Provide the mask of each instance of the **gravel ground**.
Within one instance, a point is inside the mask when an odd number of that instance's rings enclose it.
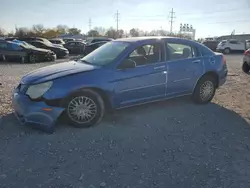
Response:
[[[1,113],[5,115],[0,128],[0,187],[6,188],[35,187],[54,188],[83,187],[88,188],[92,187],[129,188],[164,188],[168,187],[181,188],[197,187],[208,188],[229,188],[250,187],[250,128],[248,123],[249,115],[249,86],[250,77],[240,71],[241,56],[226,56],[229,68],[229,75],[227,83],[218,91],[213,102],[207,105],[195,105],[186,98],[178,99],[122,110],[111,116],[106,116],[103,122],[98,126],[87,129],[74,129],[60,122],[54,135],[50,135],[25,127],[19,126],[12,114],[7,114],[12,111],[9,102],[11,90],[22,74],[46,64],[29,65],[25,68],[21,65],[0,65],[1,95]]]

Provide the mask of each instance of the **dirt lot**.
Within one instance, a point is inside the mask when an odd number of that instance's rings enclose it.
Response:
[[[55,134],[50,135],[19,125],[11,113],[10,98],[10,92],[23,74],[39,67],[49,64],[45,63],[33,65],[0,65],[0,94],[0,115],[4,115],[0,128],[0,187],[13,188],[28,187],[32,188],[37,187],[53,188],[70,187],[77,188],[84,187],[141,188],[154,187],[159,188],[174,187],[178,188],[201,187],[205,188],[224,187],[229,188],[250,187],[250,139],[249,114],[250,110],[249,89],[250,76],[242,73],[240,67],[243,56],[237,55],[229,55],[227,59],[229,74],[227,83],[219,89],[212,103],[204,106],[194,105],[188,98],[177,99],[119,111],[112,116],[107,116],[100,125],[89,129],[75,129],[61,123],[57,127]]]

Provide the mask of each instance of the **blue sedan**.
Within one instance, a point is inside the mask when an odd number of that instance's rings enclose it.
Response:
[[[201,44],[188,40],[178,38],[164,37],[140,37],[136,38],[119,39],[107,43],[83,58],[79,60],[62,63],[49,66],[36,70],[26,75],[21,79],[20,83],[13,93],[13,105],[15,113],[22,124],[32,124],[40,127],[47,131],[53,132],[56,121],[63,113],[70,124],[76,127],[88,127],[94,125],[100,121],[106,111],[128,107],[140,104],[182,96],[190,95],[194,103],[205,104],[211,101],[214,96],[216,89],[225,83],[227,76],[227,68],[226,61],[223,55],[219,53],[215,53]]]

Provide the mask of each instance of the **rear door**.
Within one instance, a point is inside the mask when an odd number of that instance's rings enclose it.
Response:
[[[68,49],[70,53],[75,53],[75,45],[76,47],[75,42],[68,42],[66,46],[68,46],[66,48]]]
[[[198,79],[204,72],[204,64],[203,59],[199,51],[193,44],[188,41],[171,39],[169,39],[165,42],[167,53],[167,64],[168,70],[167,85],[167,89],[166,94],[168,98],[172,96],[188,94],[192,93],[194,87]]]

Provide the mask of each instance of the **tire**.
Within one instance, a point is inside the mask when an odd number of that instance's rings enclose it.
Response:
[[[206,75],[202,77],[198,82],[192,95],[192,99],[195,103],[200,104],[206,104],[210,102],[213,98],[215,94],[216,90],[216,78],[214,76],[210,75]],[[203,90],[203,95],[202,93]],[[207,93],[207,97],[206,95]]]
[[[78,128],[87,128],[96,125],[102,118],[104,114],[105,110],[104,102],[100,95],[97,93],[91,90],[83,90],[83,91],[73,94],[67,101],[65,106],[66,106],[65,114],[67,119],[70,124],[71,125]],[[79,104],[80,102],[84,103],[87,105],[82,104],[82,108]],[[74,111],[79,114],[74,114]],[[84,113],[88,113],[85,116]]]
[[[38,57],[36,55],[32,54],[29,56],[29,62],[32,63],[36,63],[38,59]]]
[[[243,72],[248,73],[249,73],[250,69],[250,67],[245,61],[242,66],[242,68]]]
[[[231,49],[229,48],[225,48],[224,51],[225,54],[230,54],[231,53]]]

